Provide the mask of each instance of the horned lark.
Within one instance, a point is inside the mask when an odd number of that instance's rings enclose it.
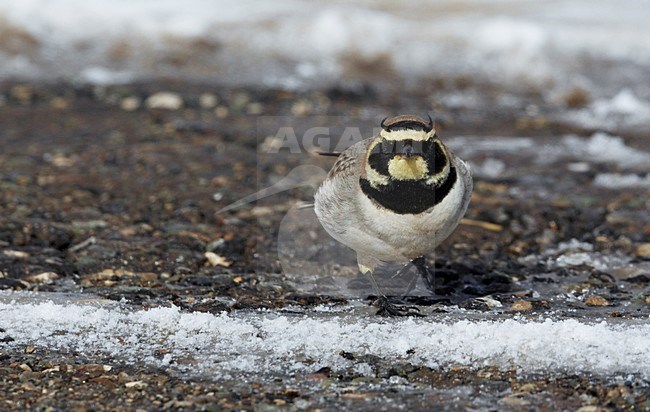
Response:
[[[411,262],[422,276],[428,288],[433,289],[432,274],[426,265],[425,256],[450,235],[463,217],[470,199],[473,185],[468,165],[449,150],[436,135],[431,118],[427,121],[412,115],[402,115],[382,121],[379,135],[361,141],[347,149],[340,155],[315,195],[315,212],[325,230],[335,239],[356,251],[359,271],[369,275],[378,294],[384,298],[380,299],[381,313],[396,315],[413,313],[411,309],[392,304],[381,293],[372,275],[376,267],[383,262]]]

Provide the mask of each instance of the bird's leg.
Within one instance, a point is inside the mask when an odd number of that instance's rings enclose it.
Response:
[[[414,288],[417,281],[417,276],[419,272],[413,275],[410,280],[402,299],[404,300]],[[398,271],[392,276],[393,279],[403,275],[412,271],[410,269],[412,265],[412,262],[410,262],[406,264]]]
[[[373,287],[375,293],[378,298],[375,303],[380,307],[376,315],[385,316],[424,316],[419,313],[419,309],[414,306],[399,305],[392,303],[388,297],[382,292],[373,274],[374,264],[370,265],[367,263],[372,263],[374,262],[363,261],[359,261],[359,268],[362,273],[368,275]],[[403,268],[400,272],[405,269]]]
[[[416,306],[403,305],[399,305],[392,302],[390,300],[386,295],[382,293],[376,280],[372,273],[369,272],[368,274],[376,294],[380,297],[376,300],[376,304],[380,307],[376,314],[380,316],[423,316],[420,311]]]
[[[435,294],[436,285],[435,284],[435,271],[430,270],[429,266],[427,265],[426,260],[424,256],[417,258],[412,260],[411,262],[417,269],[419,273],[422,277],[426,287],[433,293]]]

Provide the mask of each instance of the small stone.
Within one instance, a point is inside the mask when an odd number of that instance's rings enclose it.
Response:
[[[229,116],[229,110],[227,107],[223,106],[219,106],[215,108],[214,112],[217,118],[219,119],[223,119]]]
[[[22,251],[10,250],[6,250],[2,253],[6,256],[17,259],[24,259],[29,258],[30,255],[27,253]]]
[[[519,311],[528,311],[533,309],[533,306],[531,302],[526,300],[521,300],[514,302],[511,307],[512,310]]]
[[[589,295],[585,300],[585,304],[588,306],[609,306],[609,302],[604,298],[600,296],[594,295]]]
[[[490,297],[487,296],[475,299],[483,302],[487,305],[489,309],[491,309],[503,307],[503,304],[499,301]]]
[[[636,247],[635,252],[636,256],[642,258],[650,258],[650,243],[643,243],[645,244],[641,244]]]
[[[204,256],[205,256],[211,266],[221,266],[228,267],[233,263],[228,261],[223,257],[213,252],[205,252]]]
[[[131,381],[133,382],[128,382],[123,385],[127,388],[142,388],[148,386],[145,382],[141,381]]]
[[[588,406],[583,406],[576,410],[576,412],[604,412],[609,410],[598,406],[592,405],[586,405]]]
[[[60,366],[56,365],[58,366],[54,366],[51,368],[46,369],[41,372],[44,374],[50,373],[54,372],[58,372],[62,370],[61,369]]]
[[[24,364],[19,365],[19,367],[22,371],[27,372],[32,372],[32,368],[28,365],[23,363]]]
[[[650,304],[650,296],[646,296],[644,300],[646,304]]]
[[[537,391],[538,389],[537,385],[533,383],[528,383],[523,385],[519,388],[519,392],[526,393],[533,393]]]
[[[57,110],[64,110],[69,108],[70,106],[70,102],[66,99],[63,97],[58,96],[53,98],[50,102],[50,107]]]
[[[572,172],[579,173],[584,173],[589,171],[591,167],[589,163],[587,162],[573,162],[567,164],[567,169]]]
[[[73,166],[76,162],[75,156],[68,156],[62,153],[55,153],[53,154],[47,153],[42,157],[45,161],[55,166],[60,168],[64,168]]]
[[[305,101],[299,101],[295,103],[294,103],[291,108],[291,112],[294,116],[299,117],[303,117],[309,115],[312,111],[312,107],[310,103]]]
[[[58,274],[54,272],[43,272],[26,276],[25,279],[30,282],[38,284],[50,284],[59,278]]]
[[[120,105],[121,109],[127,111],[131,112],[136,110],[140,108],[141,103],[140,99],[134,96],[130,96],[123,98],[120,103]]]
[[[211,93],[204,93],[200,95],[199,100],[199,104],[201,108],[206,109],[213,109],[219,102],[219,100],[217,96]]]
[[[183,101],[180,95],[172,92],[158,92],[146,98],[145,105],[150,109],[177,110],[183,107]]]
[[[16,85],[12,87],[10,92],[11,96],[21,104],[25,105],[30,104],[34,96],[34,89],[29,85],[20,84],[22,85]]]
[[[568,108],[575,109],[584,107],[588,104],[590,100],[590,96],[588,91],[584,88],[580,86],[575,86],[568,90],[567,90],[561,98],[564,103]]]
[[[246,108],[246,110],[247,114],[252,115],[259,115],[263,113],[264,111],[264,107],[261,103],[257,102],[252,102],[254,103],[249,103]]]
[[[156,273],[150,272],[143,272],[141,273],[137,273],[137,275],[136,275],[140,280],[149,282],[154,281],[158,279],[158,275]]]

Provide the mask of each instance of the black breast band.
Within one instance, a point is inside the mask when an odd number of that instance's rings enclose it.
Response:
[[[363,178],[360,179],[360,185],[362,190],[367,196],[380,205],[398,214],[418,214],[423,212],[438,204],[449,194],[457,180],[457,175],[455,167],[451,167],[448,175],[444,182],[438,187],[428,184],[424,181],[415,181],[391,180],[387,185],[383,185],[376,188],[372,187],[367,179]]]

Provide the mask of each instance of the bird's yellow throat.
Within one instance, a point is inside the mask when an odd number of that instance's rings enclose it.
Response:
[[[397,155],[388,162],[388,171],[391,176],[392,177],[399,180],[421,180],[428,176],[428,167],[426,161],[420,156],[416,156],[409,158],[403,156]]]

